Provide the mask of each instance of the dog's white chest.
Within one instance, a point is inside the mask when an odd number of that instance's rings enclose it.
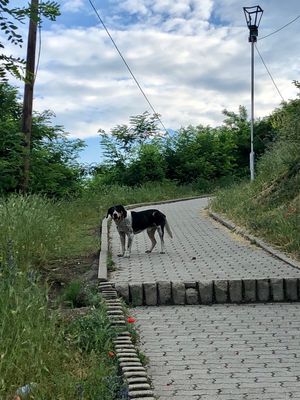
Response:
[[[117,228],[119,232],[122,232],[127,233],[132,231],[132,221],[131,212],[127,212],[127,217],[122,220],[117,224]]]

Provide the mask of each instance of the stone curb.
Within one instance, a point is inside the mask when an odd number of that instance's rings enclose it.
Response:
[[[235,304],[257,302],[288,302],[300,300],[300,278],[263,278],[259,279],[240,279],[218,280],[191,282],[167,282],[132,283],[124,282],[115,283],[115,289],[128,305],[136,306],[181,305],[212,304],[237,303]]]
[[[133,343],[130,333],[128,332],[121,300],[117,297],[117,292],[112,283],[106,282],[99,282],[99,288],[100,292],[106,303],[107,307],[107,313],[112,325],[120,330],[120,332],[114,340],[115,352],[124,381],[127,385],[128,393],[128,399],[142,399],[155,400],[153,390],[151,389],[150,380],[145,369],[142,365],[138,356],[138,352]]]
[[[105,217],[102,221],[101,228],[101,235],[100,233],[101,241],[101,248],[99,256],[98,277],[99,281],[107,281],[107,267],[108,247],[108,241],[109,243],[108,236],[108,223]]]
[[[153,202],[149,202],[132,204],[126,206],[126,208],[132,209],[133,208],[137,208],[147,206],[157,205],[164,204],[179,202],[197,199],[205,198],[209,198],[212,196],[209,194],[203,194],[205,195],[194,196],[183,198],[174,199],[170,200],[165,200]]]
[[[235,224],[231,221],[216,213],[209,210],[209,215],[218,222],[225,226],[232,231],[236,233],[249,241],[253,244],[258,246],[276,258],[297,269],[300,269],[300,265],[297,261],[292,259],[281,252],[273,248],[268,244],[262,240],[255,237],[255,236],[251,235],[243,229]]]
[[[99,255],[98,278],[101,281],[107,281],[108,279],[107,263],[109,248],[109,226],[108,226],[110,219],[106,219],[105,216],[102,221],[100,234],[101,240],[101,246]],[[208,195],[200,195],[202,196],[197,196],[185,198],[181,198],[172,200],[167,200],[155,202],[147,203],[140,203],[128,205],[126,207],[127,209],[131,209],[146,206],[164,204],[172,203],[191,200],[201,198],[205,198],[210,196]]]

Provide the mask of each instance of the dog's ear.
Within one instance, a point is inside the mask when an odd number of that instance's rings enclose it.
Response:
[[[125,207],[121,205],[119,206],[124,217],[125,219],[127,216],[127,212],[125,208],[123,208]]]
[[[107,215],[106,217],[107,219],[110,214],[111,216],[113,212],[113,208],[115,207],[110,207],[107,212]]]

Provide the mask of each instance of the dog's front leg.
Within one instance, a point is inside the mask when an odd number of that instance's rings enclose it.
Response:
[[[161,252],[159,253],[163,254],[165,253],[164,238],[164,232],[161,226],[158,226],[157,228],[157,232],[158,231],[161,243]]]
[[[125,257],[129,258],[131,253],[131,249],[134,235],[132,231],[131,231],[127,233],[128,241],[127,246],[127,250],[125,252],[124,257]]]
[[[124,232],[119,232],[121,244],[122,249],[122,253],[117,255],[119,256],[117,257],[123,257],[125,253],[125,236],[126,236]]]

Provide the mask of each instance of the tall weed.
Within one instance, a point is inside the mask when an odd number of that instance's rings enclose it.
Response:
[[[47,291],[32,274],[17,271],[13,266],[5,265],[2,261],[1,266],[0,295],[0,398],[4,400],[11,400],[19,388],[25,385],[31,385],[32,391],[30,398],[48,400],[56,399],[71,400],[75,398],[113,400],[120,385],[115,361],[108,356],[108,350],[113,348],[112,340],[115,336],[116,332],[109,323],[105,309],[101,305],[90,314],[66,325],[56,312],[49,313],[47,302]],[[82,391],[82,398],[78,395]]]
[[[0,199],[0,249],[4,258],[7,253],[7,247],[10,242],[12,246],[16,264],[20,266],[25,270],[35,265],[39,265],[47,260],[58,251],[63,233],[62,226],[57,216],[54,212],[54,204],[49,200],[35,195],[31,196],[22,196],[14,195],[6,199]]]
[[[57,330],[55,316],[48,313],[46,291],[41,289],[38,284],[26,272],[17,272],[10,268],[8,269],[2,265],[0,288],[0,352],[1,356],[0,365],[0,399],[7,399],[20,387],[26,384],[39,384],[39,391],[43,391],[45,387],[51,392],[56,383],[56,378],[63,374],[67,381],[61,390],[65,393],[70,390],[69,385],[76,385],[69,370],[63,373],[63,367],[72,362],[71,356],[64,347],[61,333]]]

